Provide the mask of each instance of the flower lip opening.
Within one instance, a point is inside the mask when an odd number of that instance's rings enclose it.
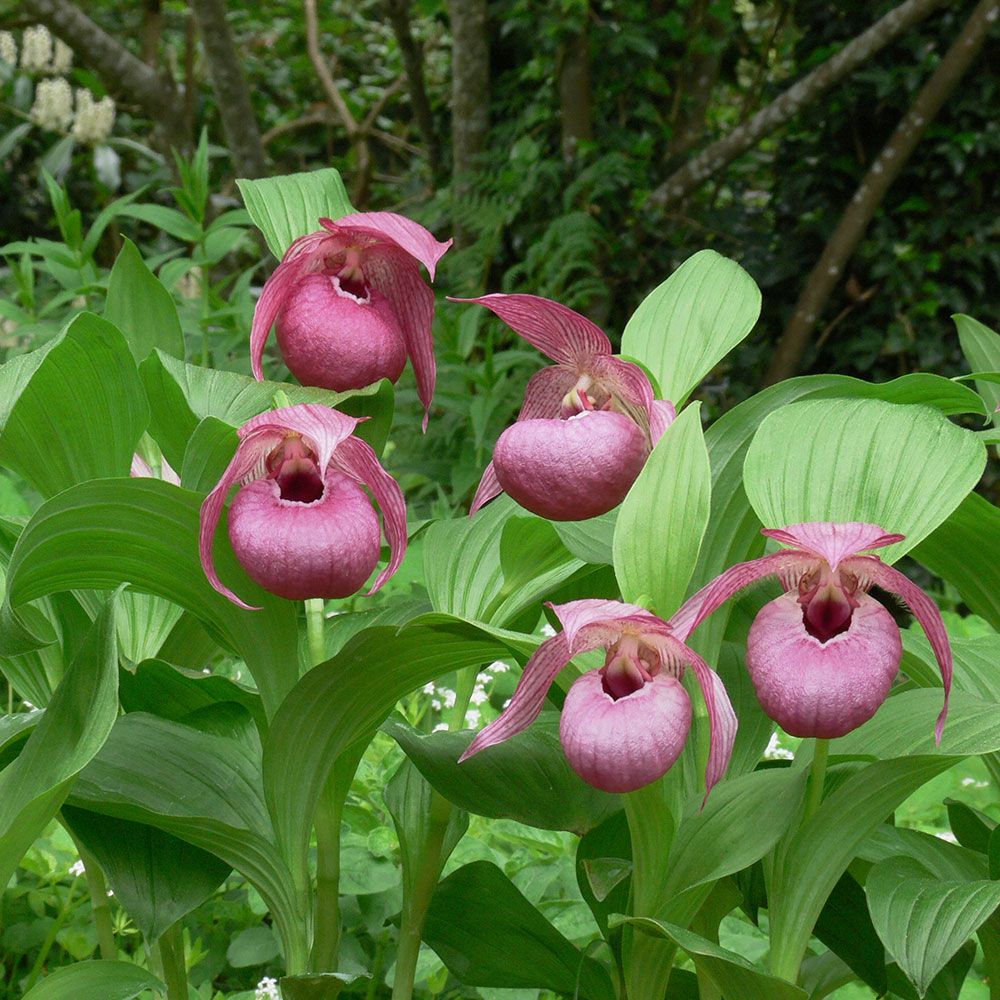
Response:
[[[842,586],[831,580],[813,587],[799,597],[803,613],[803,624],[807,632],[822,644],[849,630],[854,609],[860,605],[857,599]]]
[[[309,504],[321,499],[325,491],[325,486],[323,478],[318,467],[315,454],[306,446],[300,437],[290,437],[271,452],[266,461],[266,466],[277,487],[278,493],[282,500],[295,503]]]
[[[361,305],[369,305],[371,300],[371,294],[361,272],[360,268],[353,270],[345,269],[339,274],[330,275],[330,279],[336,294],[342,297],[349,298]]]
[[[644,687],[658,670],[657,657],[649,649],[640,645],[634,637],[626,635],[608,649],[605,665],[600,671],[602,687],[605,693],[614,701],[634,693]]]

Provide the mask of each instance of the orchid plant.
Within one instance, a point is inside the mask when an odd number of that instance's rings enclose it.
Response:
[[[708,250],[692,256],[641,304],[621,335],[622,354],[593,322],[557,302],[520,292],[437,303],[427,281],[450,244],[395,213],[354,213],[334,172],[240,182],[249,213],[280,262],[262,287],[246,344],[251,377],[187,362],[183,343],[163,333],[170,294],[140,260],[121,268],[102,315],[82,312],[56,337],[0,368],[0,464],[23,484],[30,517],[0,516],[0,669],[26,710],[0,717],[0,884],[17,885],[20,858],[54,818],[74,837],[90,893],[100,956],[27,984],[28,1000],[96,995],[193,997],[189,916],[234,870],[259,896],[281,957],[261,969],[258,992],[285,997],[499,997],[498,990],[601,1000],[788,1000],[876,996],[953,998],[978,976],[1000,998],[1000,798],[988,814],[951,802],[949,840],[907,828],[902,805],[932,780],[969,761],[1000,782],[1000,514],[976,489],[998,434],[993,424],[1000,337],[969,317],[955,318],[970,377],[909,374],[885,385],[819,374],[772,386],[713,420],[689,397],[756,324],[760,292],[740,266]],[[388,447],[396,383],[410,359],[422,414],[400,407],[397,421],[438,419],[432,327],[481,305],[552,362],[526,381],[520,415],[500,436],[467,513],[426,522],[393,474],[405,458]],[[541,829],[577,920],[552,921],[539,892],[476,838],[495,820]],[[138,952],[110,919],[107,886],[147,946]],[[389,848],[351,832],[357,815],[385,817]],[[388,865],[393,876],[377,889],[360,884]],[[283,365],[264,354],[273,327]]]

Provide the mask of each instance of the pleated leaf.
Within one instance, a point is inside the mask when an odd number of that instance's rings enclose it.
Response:
[[[973,372],[1000,372],[1000,335],[974,318],[963,314],[957,314],[952,317],[956,325],[962,350]],[[1000,400],[1000,387],[993,380],[981,379],[977,381],[977,388],[987,402],[988,410],[992,413]]]
[[[93,960],[62,967],[48,975],[23,996],[23,1000],[131,1000],[146,990],[163,991],[163,984],[149,972],[132,963],[106,960]]]

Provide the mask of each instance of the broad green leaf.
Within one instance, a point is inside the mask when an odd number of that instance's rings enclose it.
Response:
[[[686,408],[671,425],[657,444],[621,506],[614,533],[614,566],[624,600],[634,602],[644,599],[655,613],[666,619],[681,605],[693,571],[709,516],[711,489],[711,472],[700,420],[700,403]]]
[[[918,544],[949,516],[978,482],[987,457],[982,442],[929,407],[893,404],[878,400],[812,400],[789,404],[765,418],[753,439],[744,464],[744,486],[756,514],[767,527],[780,527],[806,521],[865,521],[905,535],[906,540],[879,551],[883,559],[891,563]]]
[[[589,563],[612,565],[613,561],[613,537],[619,509],[615,509],[597,517],[577,522],[553,522],[553,526],[568,550],[577,557]]]
[[[950,640],[954,667],[953,684],[956,689],[966,692],[982,700],[1000,704],[1000,672],[996,669],[1000,660],[1000,635],[990,634],[968,638],[954,638]],[[925,634],[909,629],[903,632],[904,654],[901,669],[913,681],[921,687],[941,688],[942,682],[938,665]]]
[[[964,847],[984,854],[988,853],[990,836],[998,824],[979,810],[962,802],[950,798],[945,800],[948,818],[948,824],[959,844]]]
[[[43,496],[50,496],[84,480],[128,474],[134,449],[148,422],[149,414],[131,353],[122,334],[110,323],[90,313],[82,313],[72,319],[64,332],[44,347],[0,367],[0,464],[11,468],[38,489]]]
[[[424,927],[424,939],[460,981],[471,986],[548,989],[565,996],[577,996],[582,1000],[613,1000],[615,995],[607,971],[558,932],[494,864],[480,860],[459,868],[437,886]]]
[[[137,204],[130,204],[119,210],[119,215],[138,219],[166,232],[183,242],[194,243],[200,239],[202,232],[200,226],[194,221],[176,209],[149,203]]]
[[[851,874],[844,872],[824,904],[814,930],[815,936],[853,970],[879,996],[884,995],[887,987],[886,962],[885,950],[870,918],[864,891]]]
[[[957,314],[952,317],[956,325],[962,350],[973,372],[993,372],[1000,371],[1000,335],[974,318],[963,314]],[[992,413],[1000,401],[1000,387],[990,380],[978,380],[977,388],[986,401],[988,410]]]
[[[884,944],[913,983],[921,996],[925,995],[934,977],[1000,904],[1000,881],[943,881],[915,861],[904,857],[888,860],[876,865],[868,875],[865,887],[872,919]]]
[[[663,398],[672,400],[679,409],[690,393],[723,357],[749,334],[760,314],[761,294],[753,280],[739,265],[707,248],[691,256],[673,274],[646,297],[628,322],[622,337],[622,353],[636,358],[649,368],[659,383]]]
[[[227,960],[235,969],[261,965],[271,961],[278,956],[278,943],[271,929],[266,926],[245,928],[236,935],[230,943],[226,953]]]
[[[262,179],[238,179],[237,184],[251,218],[264,235],[270,251],[280,259],[291,244],[297,238],[320,229],[319,219],[325,217],[335,220],[354,211],[339,171],[333,167],[318,170]]]
[[[386,379],[359,390],[337,393],[318,388],[266,381],[258,382],[249,376],[187,364],[156,350],[139,366],[150,409],[150,431],[174,469],[182,470],[188,443],[200,421],[207,417],[214,417],[237,428],[253,416],[274,407],[275,394],[283,391],[291,404],[310,402],[337,408],[354,416],[371,418],[360,424],[357,433],[380,453],[385,443],[392,417],[393,387]]]
[[[122,332],[137,363],[141,362],[155,349],[161,349],[166,353],[183,360],[185,351],[184,338],[175,304],[169,292],[145,264],[139,251],[131,241],[126,238],[110,273],[104,317]]]
[[[633,870],[632,845],[627,818],[623,811],[611,816],[603,823],[580,839],[576,853],[576,878],[581,894],[591,911],[603,935],[608,941],[620,962],[621,935],[609,935],[608,921],[611,914],[625,912],[628,905],[631,875]]]
[[[96,620],[85,642],[74,659],[46,710],[18,756],[0,772],[0,885],[5,885],[25,852],[40,835],[61,805],[79,772],[101,748],[110,733],[117,711],[117,684],[118,674],[114,614],[115,597],[112,597]]]
[[[567,763],[559,738],[558,712],[543,712],[528,730],[459,764],[458,759],[467,748],[474,734],[470,732],[422,734],[398,720],[390,720],[383,727],[398,743],[431,785],[451,802],[469,812],[493,818],[508,818],[543,829],[566,830],[582,836],[622,807],[619,798],[600,791],[582,781]]]
[[[171,602],[155,595],[127,591],[122,596],[118,622],[118,634],[122,655],[133,664],[156,655],[183,614],[183,610]]]
[[[690,957],[697,969],[709,979],[724,996],[738,998],[753,998],[757,1000],[807,1000],[808,994],[798,986],[757,969],[741,956],[722,947],[693,932],[667,922],[638,917],[626,918],[627,922],[646,934],[672,941]]]
[[[169,599],[194,614],[217,640],[241,654],[257,683],[266,707],[271,712],[298,678],[296,606],[266,593],[248,579],[234,557],[223,527],[216,535],[215,562],[222,578],[232,584],[250,602],[263,608],[251,613],[240,609],[209,586],[198,556],[198,514],[202,497],[156,479],[131,479],[91,481],[69,489],[42,505],[20,535],[9,565],[5,602],[0,611],[0,652],[21,652],[23,647],[10,650],[4,644],[27,643],[32,632],[20,617],[22,606],[37,598],[75,588],[110,588],[127,581],[136,589]],[[46,636],[35,636],[34,648],[52,640]]]
[[[402,629],[387,627],[370,628],[353,637],[338,654],[305,674],[283,702],[270,727],[264,750],[264,781],[265,793],[281,848],[293,871],[305,870],[312,821],[320,794],[337,758],[359,741],[367,742],[401,697],[444,673],[485,664],[510,653],[510,647],[471,626],[454,622],[430,626],[413,624]]]
[[[66,806],[61,813],[75,835],[98,861],[118,902],[130,916],[150,946],[154,944],[163,932],[210,897],[231,872],[230,866],[211,854],[153,827]]]
[[[913,550],[912,554],[932,572],[942,577],[955,587],[962,599],[974,613],[983,617],[1000,630],[1000,510],[978,494],[969,494],[955,511]]]
[[[355,994],[370,983],[369,977],[343,973],[316,973],[308,975],[282,977],[279,984],[283,1000],[335,1000],[345,988],[350,988]]]
[[[146,990],[163,991],[163,984],[149,972],[132,963],[106,960],[92,960],[62,967],[48,975],[23,996],[23,1000],[131,1000]]]
[[[180,472],[181,486],[199,493],[209,493],[219,481],[235,452],[238,440],[235,429],[229,424],[211,416],[205,418],[198,423],[187,443]]]

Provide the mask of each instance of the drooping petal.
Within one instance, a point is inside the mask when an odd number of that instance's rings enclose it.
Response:
[[[500,716],[480,732],[460,758],[459,762],[488,747],[501,743],[527,728],[540,714],[548,691],[555,678],[572,658],[564,634],[558,634],[542,643],[528,661],[510,703]]]
[[[497,478],[492,460],[485,469],[470,508],[470,516],[474,515],[482,506],[503,492],[503,488]]]
[[[935,732],[936,741],[940,742],[947,715],[953,674],[953,662],[948,634],[936,604],[924,591],[896,569],[884,563],[876,557],[861,557],[848,564],[852,569],[855,563],[864,564],[864,571],[869,579],[884,589],[901,597],[922,627],[932,647],[940,669],[944,691],[944,703],[936,723]]]
[[[403,493],[396,480],[385,471],[372,448],[360,438],[348,437],[339,444],[331,460],[331,465],[370,489],[382,513],[384,531],[390,548],[390,560],[368,592],[369,596],[377,591],[398,569],[405,555],[408,540],[405,501]]]
[[[667,628],[666,624],[641,606],[611,600],[593,599],[583,599],[558,605],[548,604],[561,623],[571,656],[617,641],[626,625],[633,624],[650,631]]]
[[[741,590],[760,580],[773,575],[781,575],[806,568],[815,562],[815,557],[792,551],[782,551],[732,566],[690,597],[671,618],[669,623],[675,636],[683,642],[706,617]]]
[[[436,379],[436,367],[432,331],[434,308],[434,293],[422,278],[417,263],[406,251],[391,245],[381,245],[368,249],[364,255],[364,271],[368,282],[388,300],[398,320],[406,349],[414,370],[419,398],[424,405],[423,429],[426,430]]]
[[[654,447],[663,434],[676,418],[676,410],[674,404],[668,400],[654,400],[650,412],[650,431],[651,443]]]
[[[824,559],[833,570],[844,559],[872,549],[883,547],[903,540],[905,536],[887,532],[878,525],[861,522],[807,522],[776,529],[761,529],[763,534],[791,547],[812,553]]]
[[[544,368],[532,375],[526,386],[523,404],[517,418],[519,421],[538,418],[553,419],[561,417],[561,401],[573,388],[577,380],[576,374],[567,368],[557,365]]]
[[[584,674],[574,682],[565,700],[560,721],[560,736],[568,761],[581,778],[597,788],[614,793],[633,791],[658,779],[674,764],[682,752],[690,729],[691,707],[689,696],[677,679],[662,672],[630,694],[614,700],[604,689],[599,671],[593,670]]]
[[[328,231],[350,240],[356,232],[380,241],[390,241],[426,267],[433,282],[438,261],[451,246],[453,241],[440,242],[422,225],[404,216],[389,212],[351,213],[336,220],[320,219],[320,224]]]
[[[450,301],[475,303],[487,307],[523,338],[555,361],[575,367],[586,368],[592,358],[602,355],[610,355],[612,351],[611,343],[604,332],[585,317],[561,304],[542,297],[526,294],[503,294],[496,293],[474,298],[449,298]]]
[[[255,307],[250,338],[250,351],[252,370],[255,378],[259,381],[263,379],[262,360],[265,344],[273,324],[285,300],[301,279],[308,274],[322,269],[324,257],[340,248],[337,240],[325,231],[321,230],[301,237],[291,244],[278,266],[265,283],[260,297]]]

